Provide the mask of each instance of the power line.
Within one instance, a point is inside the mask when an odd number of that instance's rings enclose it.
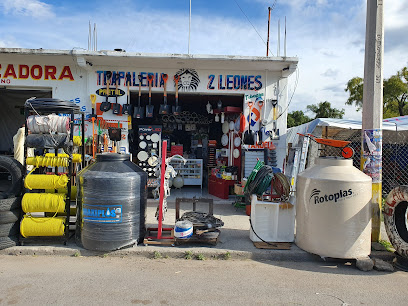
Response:
[[[246,18],[251,25],[262,41],[269,50],[270,54],[271,52],[272,56],[274,56],[270,49],[269,49],[267,44],[262,37],[253,24],[250,20],[248,16],[245,13],[241,7],[237,2],[236,0],[234,0],[234,1]],[[276,2],[278,0],[275,0],[274,4],[271,6],[271,10],[273,10],[275,8]]]

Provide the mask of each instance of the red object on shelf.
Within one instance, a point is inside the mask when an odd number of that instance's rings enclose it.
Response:
[[[183,145],[172,145],[171,148],[171,156],[175,155],[179,155],[183,156]]]
[[[240,113],[242,112],[242,108],[239,107],[227,106],[225,107],[224,108],[224,113],[228,114],[231,113]]]
[[[208,180],[208,186],[209,194],[210,194],[223,199],[228,199],[230,186],[235,186],[233,185],[237,182],[234,180],[226,180],[212,176],[210,176]]]

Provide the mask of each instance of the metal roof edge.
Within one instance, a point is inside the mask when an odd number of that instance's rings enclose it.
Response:
[[[162,53],[148,53],[132,52],[108,50],[92,51],[81,49],[62,50],[50,49],[44,49],[8,48],[0,48],[0,54],[9,54],[32,55],[62,56],[66,55],[73,56],[71,55],[96,57],[100,56],[121,57],[155,58],[159,58],[166,59],[164,58],[184,60],[215,60],[234,61],[279,62],[298,63],[298,57],[277,57],[255,56],[227,55],[215,55],[193,54]]]

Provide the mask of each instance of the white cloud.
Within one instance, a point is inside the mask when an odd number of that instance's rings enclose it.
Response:
[[[19,15],[28,16],[36,18],[41,17],[52,17],[55,15],[52,10],[52,6],[38,0],[2,0],[1,4],[7,14],[9,13]]]
[[[334,107],[346,110],[345,118],[361,119],[361,112],[357,113],[355,107],[345,105],[348,95],[344,90],[347,81],[353,77],[364,75],[364,56],[366,0],[352,1],[330,0],[295,0],[286,2],[278,1],[274,13],[271,29],[270,49],[276,55],[276,19],[281,18],[281,28],[283,32],[282,19],[287,15],[287,56],[299,56],[299,83],[289,110],[306,110],[306,106],[328,100]],[[12,29],[4,29],[0,35],[0,47],[68,49],[76,47],[87,48],[88,20],[97,23],[98,31],[98,49],[122,48],[132,52],[187,53],[188,39],[188,12],[184,12],[156,10],[127,5],[125,10],[118,4],[117,10],[121,10],[120,23],[114,12],[101,5],[92,12],[82,12],[74,11],[70,14],[53,14],[53,7],[37,0],[0,0],[5,11],[15,15]],[[233,17],[228,16],[224,17],[198,15],[193,12],[191,35],[191,54],[265,55],[266,47],[244,16]],[[406,51],[408,47],[408,18],[408,2],[399,0],[386,0],[385,5],[385,43],[384,76],[389,77],[408,63],[408,57]],[[265,20],[251,19],[262,36],[266,41],[266,29]],[[45,22],[34,23],[28,17],[36,14],[49,14]],[[296,77],[292,75],[288,86],[291,97]],[[257,0],[270,6],[274,1]],[[280,10],[283,6],[293,8],[288,11]],[[283,49],[283,33],[281,46]]]

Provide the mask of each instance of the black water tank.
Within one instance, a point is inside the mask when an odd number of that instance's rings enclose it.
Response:
[[[145,233],[145,225],[147,194],[147,174],[140,168],[130,161],[130,155],[126,154],[107,153],[97,155],[96,162],[82,170],[78,176],[78,195],[77,226],[77,243],[81,243],[83,247],[90,250],[105,251],[111,251],[130,246],[143,240]]]

